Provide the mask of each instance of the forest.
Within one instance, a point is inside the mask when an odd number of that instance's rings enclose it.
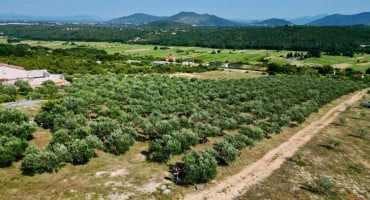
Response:
[[[43,40],[50,41],[60,40],[65,41],[100,41],[130,43],[162,45],[185,46],[193,46],[213,48],[242,49],[263,49],[282,50],[305,51],[313,51],[313,50],[326,52],[332,55],[353,55],[353,52],[361,52],[370,53],[370,47],[365,45],[370,44],[370,27],[354,26],[356,27],[319,27],[301,26],[285,27],[263,28],[202,28],[190,27],[186,29],[182,28],[165,29],[161,28],[137,27],[118,27],[75,25],[30,25],[26,26],[16,25],[7,25],[5,26],[0,26],[0,31],[6,36],[21,39]]]
[[[125,153],[137,140],[149,142],[147,158],[148,162],[168,162],[175,155],[183,155],[179,184],[190,184],[207,182],[216,176],[218,164],[224,166],[236,160],[243,148],[252,148],[256,142],[280,133],[282,127],[302,123],[312,112],[316,112],[320,107],[345,94],[367,87],[367,85],[347,80],[306,76],[270,76],[262,78],[232,80],[228,79],[216,80],[205,80],[178,78],[156,75],[124,75],[109,74],[105,75],[74,75],[69,79],[74,84],[54,92],[54,99],[44,104],[34,120],[39,126],[52,131],[52,139],[45,150],[33,146],[27,147],[25,141],[31,139],[30,134],[34,129],[34,125],[27,125],[28,119],[22,112],[12,112],[12,118],[2,117],[11,111],[6,110],[0,111],[0,126],[7,127],[11,124],[20,124],[8,127],[29,127],[11,132],[1,129],[1,148],[0,154],[1,166],[9,166],[13,160],[21,160],[23,174],[30,175],[47,172],[55,172],[67,163],[78,165],[85,164],[96,155],[95,150],[100,150],[117,155]],[[212,144],[212,148],[205,148],[200,152],[192,150],[195,145],[207,143],[214,137],[223,138],[223,141]],[[18,149],[12,157],[7,157],[14,148]],[[12,146],[10,140],[16,141],[17,146]]]

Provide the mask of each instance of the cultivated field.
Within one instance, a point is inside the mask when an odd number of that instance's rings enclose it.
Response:
[[[59,128],[71,130],[69,141],[64,141],[67,146],[74,140],[76,126],[85,126],[89,129],[88,134],[95,134],[100,138],[105,138],[105,134],[109,135],[103,150],[95,150],[96,156],[86,164],[72,165],[72,161],[66,160],[58,168],[57,172],[38,174],[31,176],[22,175],[21,169],[22,161],[16,162],[9,168],[0,169],[0,174],[3,178],[0,186],[0,197],[16,199],[47,199],[52,197],[59,199],[73,198],[82,199],[97,199],[101,198],[114,199],[138,198],[147,199],[154,196],[160,199],[180,199],[190,192],[195,192],[194,187],[177,186],[173,182],[173,177],[168,171],[170,166],[182,161],[184,155],[176,149],[171,149],[167,164],[154,162],[153,158],[160,162],[163,157],[154,157],[155,153],[160,152],[164,156],[167,152],[167,146],[171,143],[166,138],[176,138],[176,131],[184,128],[189,130],[181,133],[191,136],[195,133],[199,139],[209,139],[205,144],[200,143],[188,149],[201,151],[207,148],[215,148],[215,143],[233,142],[232,137],[246,138],[241,135],[247,136],[249,148],[228,147],[241,154],[234,162],[227,157],[218,157],[228,163],[217,167],[217,176],[213,181],[202,186],[207,188],[240,171],[245,166],[258,160],[269,150],[279,145],[301,128],[319,117],[348,96],[323,107],[319,112],[310,116],[307,121],[297,127],[288,128],[289,124],[299,122],[323,105],[346,93],[356,90],[352,82],[301,76],[281,77],[269,77],[254,79],[226,80],[207,80],[172,78],[150,75],[133,75],[127,76],[113,75],[101,76],[75,76],[74,86],[63,91],[67,93],[66,97],[43,108],[44,112],[39,118],[46,126],[49,118],[47,114],[52,116],[51,129],[38,129],[29,144],[35,144],[44,149],[48,147],[50,141],[62,141],[56,137]],[[113,151],[114,144],[109,144],[112,133],[101,129],[99,133],[93,131],[97,124],[105,124],[118,125],[128,131],[127,126],[134,128],[138,135],[137,140],[124,154]],[[49,113],[48,109],[56,109],[60,112]],[[156,143],[166,148],[152,147]],[[64,110],[65,105],[69,107],[68,111]],[[266,136],[272,138],[262,140]],[[248,130],[254,130],[254,135]],[[87,119],[82,121],[81,116]],[[256,130],[262,130],[265,134]]]
[[[300,149],[294,156],[290,158],[266,180],[251,188],[251,190],[238,199],[341,199],[370,199],[369,179],[370,173],[370,153],[369,149],[370,143],[370,134],[369,130],[370,112],[368,108],[361,107],[360,103],[370,101],[370,95],[368,94],[361,100],[354,105],[347,108],[335,121],[325,128],[306,145]],[[275,194],[279,194],[278,198]]]
[[[129,55],[137,57],[145,57],[149,56],[154,58],[161,59],[165,56],[172,55],[179,59],[186,60],[195,60],[199,62],[227,62],[234,63],[241,62],[245,64],[245,68],[254,69],[258,69],[262,59],[268,59],[272,62],[283,64],[291,64],[299,66],[312,65],[331,65],[337,68],[351,68],[363,72],[370,67],[370,55],[366,54],[355,54],[354,58],[343,56],[332,56],[324,55],[320,58],[311,58],[303,60],[291,61],[284,58],[290,51],[262,50],[239,50],[221,49],[215,49],[195,47],[156,46],[152,45],[147,45],[127,44],[108,42],[82,42],[48,41],[41,41],[25,40],[20,43],[36,46],[43,46],[54,49],[61,48],[63,49],[72,48],[79,46],[84,46],[104,50],[110,54],[119,53],[125,55]],[[0,43],[6,43],[6,37],[0,37]],[[221,52],[214,54],[212,52],[217,52],[217,50]],[[155,46],[159,49],[154,50]]]

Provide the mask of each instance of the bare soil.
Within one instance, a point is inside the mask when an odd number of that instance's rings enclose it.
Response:
[[[296,151],[310,141],[312,137],[335,120],[341,112],[345,111],[348,106],[353,104],[361,99],[366,94],[367,90],[363,90],[354,94],[354,95],[337,106],[331,109],[318,120],[313,122],[299,131],[285,142],[276,148],[271,150],[264,155],[261,159],[246,167],[238,173],[229,177],[225,180],[219,182],[215,185],[200,192],[186,195],[184,199],[192,200],[193,199],[207,199],[222,200],[233,199],[243,194],[251,187],[262,181],[271,175],[273,171],[279,168],[284,163],[286,159],[292,157]]]

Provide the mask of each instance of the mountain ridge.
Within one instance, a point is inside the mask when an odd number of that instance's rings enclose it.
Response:
[[[350,15],[335,14],[327,16],[307,24],[307,25],[322,26],[341,26],[360,25],[370,25],[370,12],[365,12],[361,13]]]

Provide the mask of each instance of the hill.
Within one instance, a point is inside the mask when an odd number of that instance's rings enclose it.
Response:
[[[137,13],[132,15],[118,18],[113,19],[107,22],[107,23],[114,24],[135,24],[137,25],[146,24],[164,19],[166,18],[164,17],[155,16],[141,13]]]
[[[362,13],[351,15],[346,15],[336,14],[325,17],[312,22],[307,25],[324,26],[340,26],[359,25],[370,25],[370,12],[364,12],[366,13]]]
[[[272,18],[270,19],[265,20],[252,24],[253,25],[262,26],[266,26],[270,27],[279,26],[292,25],[292,23],[288,21],[283,19]]]
[[[297,17],[299,18],[286,19],[289,21],[293,23],[293,24],[300,25],[304,25],[312,22],[323,18],[324,17],[329,16],[326,14],[320,14],[322,15],[311,16]]]
[[[194,12],[181,12],[168,18],[166,20],[190,25],[203,26],[230,26],[235,25],[235,22],[229,21],[231,20],[224,19],[214,15],[204,14],[198,14]]]

